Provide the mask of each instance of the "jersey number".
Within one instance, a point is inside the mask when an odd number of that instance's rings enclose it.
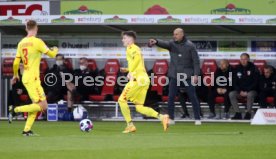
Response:
[[[29,49],[25,48],[21,51],[23,51],[23,59],[24,65],[27,65],[28,63],[28,50]]]

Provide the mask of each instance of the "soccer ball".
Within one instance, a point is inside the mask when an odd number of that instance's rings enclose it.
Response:
[[[93,128],[93,124],[91,120],[87,119],[82,119],[84,120],[81,120],[79,124],[80,126],[80,130],[84,132],[88,132],[92,130]]]

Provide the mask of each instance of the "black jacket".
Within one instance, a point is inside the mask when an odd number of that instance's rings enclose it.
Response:
[[[81,92],[89,94],[93,93],[97,90],[94,89],[96,88],[95,83],[96,83],[95,81],[96,75],[97,77],[98,70],[93,71],[89,69],[83,70],[83,71],[79,69],[76,69],[74,72],[74,76],[77,77],[79,77],[78,81],[73,81],[79,93],[80,92]],[[89,84],[89,86],[87,85],[86,84],[84,80],[86,80],[87,84]],[[94,81],[92,82],[87,82],[89,81]],[[92,78],[94,79],[91,79]]]
[[[173,41],[174,40],[166,41],[165,41],[158,39],[156,45],[162,48],[167,49],[169,50],[170,54],[170,63],[169,67],[168,76],[172,78],[177,78],[177,73],[183,73],[187,74],[187,79],[191,79],[191,76],[198,75],[200,74],[200,62],[199,58],[198,53],[195,46],[191,41],[184,38],[181,42]]]
[[[251,62],[250,61],[246,67],[245,67],[241,65],[241,64],[237,66],[234,77],[234,89],[239,92],[241,91],[245,91],[248,92],[254,90],[258,89],[257,88],[258,81],[260,74],[256,66]]]
[[[49,91],[59,91],[67,89],[66,86],[67,85],[63,85],[61,73],[72,74],[72,71],[68,69],[67,69],[65,65],[59,66],[58,67],[55,63],[54,66],[52,68],[48,70],[46,75],[51,74],[51,73],[55,75],[56,79],[56,81],[54,85],[47,85],[46,83],[47,87],[46,90]],[[68,80],[69,80],[69,78],[66,74],[65,79]]]
[[[216,70],[214,77],[215,77],[214,82],[214,87],[212,87],[213,89],[222,88],[227,89],[228,92],[233,90],[234,88],[233,89],[233,84],[235,72],[231,66],[229,66],[229,67],[225,72],[223,71],[219,68]],[[221,85],[217,85],[219,84],[215,81],[217,81],[218,77],[226,77],[227,81],[227,82],[224,83],[222,82],[219,83],[224,85],[223,86]]]
[[[264,77],[266,76],[262,75],[259,81],[259,90],[262,91],[266,91],[264,92],[269,91],[276,91],[275,86],[276,88],[276,76],[272,74],[270,78],[266,78]]]

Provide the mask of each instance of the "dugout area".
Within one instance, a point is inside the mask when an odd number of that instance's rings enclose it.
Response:
[[[116,39],[120,41],[120,35],[122,31],[133,30],[138,33],[138,38],[143,39],[141,43],[145,46],[147,38],[155,37],[163,39],[171,39],[173,29],[180,27],[184,29],[190,40],[203,41],[221,41],[227,40],[234,41],[248,41],[246,42],[262,40],[265,41],[276,40],[276,26],[256,25],[121,25],[65,25],[43,25],[39,25],[39,31],[38,36],[44,39],[52,39],[56,40],[63,39],[84,39],[88,40],[99,39]],[[0,39],[2,43],[0,51],[1,51],[1,74],[0,99],[1,103],[0,116],[2,119],[7,117],[7,101],[8,91],[11,87],[9,81],[12,76],[2,73],[6,66],[4,66],[4,59],[9,58],[9,50],[15,50],[15,45],[20,39],[26,35],[24,26],[20,25],[21,26],[13,25],[9,26],[5,25],[6,26],[0,26],[1,37]],[[110,118],[116,116],[117,103],[116,100],[106,101],[92,103],[88,103],[88,105],[95,106],[96,111],[100,113],[95,116],[101,117],[101,111],[106,110],[111,112],[105,117]],[[108,57],[100,57],[93,59],[96,61],[98,69],[101,70],[105,67]],[[148,71],[152,69],[155,62],[159,57],[156,56],[152,58],[145,58],[146,67]],[[68,57],[71,61],[73,68],[78,68],[78,57],[70,55],[75,53],[71,52]],[[272,57],[264,57],[263,60],[275,67],[276,56]],[[126,62],[125,57],[121,56],[117,58],[121,66],[126,66]],[[46,59],[49,68],[54,64],[54,59]],[[206,60],[215,58],[201,57],[201,63]],[[8,38],[11,42],[9,46],[2,41],[7,41]],[[166,103],[161,102],[161,107],[165,107]],[[258,56],[253,56],[252,60],[258,59]],[[214,60],[218,61],[224,57],[219,57]],[[160,56],[161,59],[167,59],[169,58]],[[236,55],[233,59],[238,59]],[[208,108],[205,104],[206,112]],[[108,108],[100,107],[102,106],[106,106]],[[250,47],[249,43],[248,47]]]

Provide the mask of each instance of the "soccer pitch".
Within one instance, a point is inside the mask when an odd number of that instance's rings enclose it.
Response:
[[[165,159],[230,159],[238,158],[247,159],[268,159],[275,158],[276,154],[276,126],[251,126],[247,123],[205,123],[201,126],[196,126],[192,123],[178,123],[170,128],[168,132],[163,132],[161,124],[154,122],[136,122],[137,132],[132,134],[122,134],[121,132],[125,126],[125,122],[94,122],[94,129],[88,133],[80,132],[78,122],[36,122],[32,130],[40,136],[26,137],[21,136],[22,129],[24,125],[23,121],[18,121],[8,125],[7,121],[0,121],[0,158],[5,159],[79,159],[87,158],[100,159],[144,159],[148,158]]]

